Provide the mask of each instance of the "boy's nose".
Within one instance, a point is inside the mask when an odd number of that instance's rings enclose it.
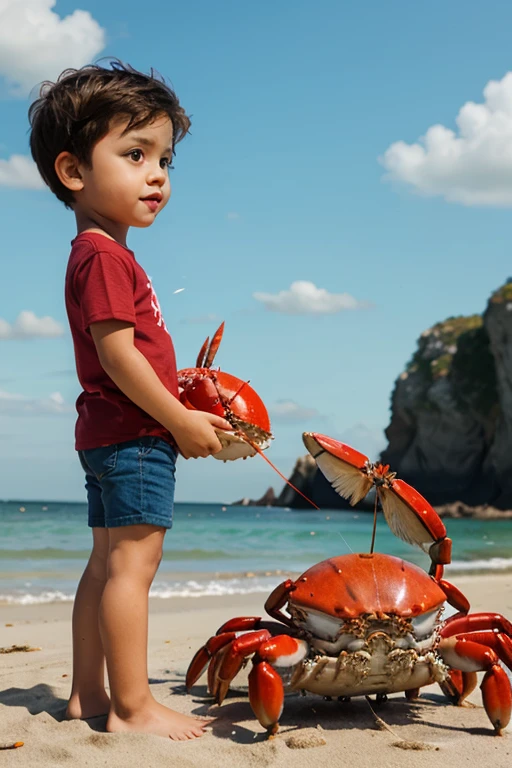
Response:
[[[157,184],[162,186],[165,181],[167,175],[167,171],[159,165],[152,168],[149,173],[147,180],[148,184],[153,185]]]

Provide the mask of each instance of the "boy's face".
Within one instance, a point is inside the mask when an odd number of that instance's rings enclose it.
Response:
[[[171,192],[168,168],[172,159],[172,144],[173,132],[171,120],[165,115],[157,118],[150,124],[123,133],[128,121],[124,120],[113,125],[107,135],[97,142],[92,151],[91,167],[79,166],[84,188],[75,193],[76,206],[88,215],[126,226],[146,227],[152,224],[156,216],[167,205]]]

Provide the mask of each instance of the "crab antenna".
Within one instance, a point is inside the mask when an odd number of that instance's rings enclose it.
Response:
[[[259,454],[284,481],[290,487],[316,509],[319,510],[321,509],[308,497],[291,483],[289,479],[285,477],[283,473],[274,465],[257,445],[242,433],[239,435]]]
[[[209,335],[204,342],[202,346],[198,355],[196,363],[196,367],[199,368],[205,367],[204,362],[206,355],[207,348],[209,343]]]
[[[229,407],[237,396],[238,396],[243,388],[248,384],[249,384],[250,380],[246,381],[248,382],[243,382],[242,384],[232,397],[229,400],[226,404],[227,407]]]
[[[223,321],[215,333],[208,349],[204,363],[204,367],[207,368],[211,367],[212,364],[221,342],[223,335],[224,327],[224,323]]]
[[[377,517],[378,493],[377,488],[375,492],[374,514],[373,527],[370,553],[373,553],[374,551],[375,538],[376,534]]]

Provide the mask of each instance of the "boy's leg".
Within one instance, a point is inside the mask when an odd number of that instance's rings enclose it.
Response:
[[[178,713],[156,702],[149,689],[147,661],[148,621],[148,593],[162,556],[162,546],[166,529],[148,524],[138,524],[109,529],[110,549],[108,564],[108,576],[100,606],[100,631],[106,656],[111,696],[111,708],[107,721],[107,731],[131,731],[152,733],[178,740],[184,740],[201,736],[207,722]]]
[[[104,686],[104,674],[105,658],[98,623],[98,611],[107,577],[107,566],[109,546],[108,530],[104,528],[92,528],[93,538],[93,549],[79,584],[74,602],[72,623],[73,641],[73,677],[71,693],[66,712],[67,718],[86,718],[109,713],[110,701]]]

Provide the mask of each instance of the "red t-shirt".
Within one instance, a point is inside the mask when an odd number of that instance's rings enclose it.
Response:
[[[169,392],[178,398],[178,387],[174,347],[162,316],[158,300],[149,278],[136,260],[132,251],[100,233],[83,232],[73,240],[65,281],[65,300],[74,346],[78,379],[83,389],[76,403],[78,414],[75,433],[77,450],[84,450],[135,439],[143,436],[156,435],[173,443],[172,435],[163,426],[124,395],[102,368],[89,328],[91,323],[115,319],[134,324],[134,345],[145,357]]]

